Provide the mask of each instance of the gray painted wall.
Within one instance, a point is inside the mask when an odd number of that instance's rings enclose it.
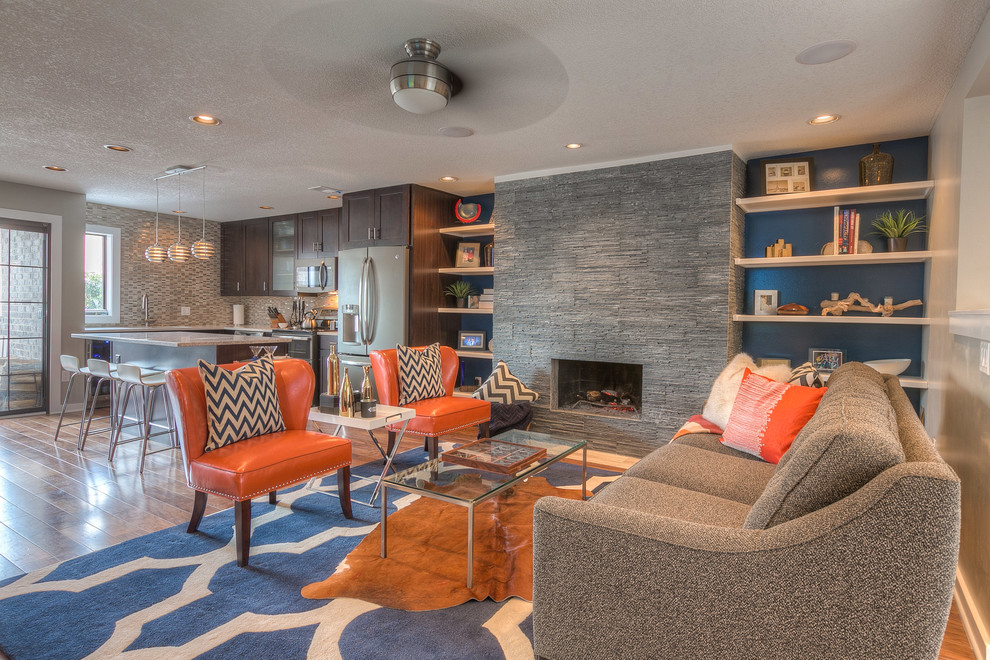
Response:
[[[535,430],[587,436],[593,449],[640,456],[667,442],[689,415],[699,413],[712,382],[730,354],[738,350],[738,331],[729,320],[739,284],[730,282],[730,256],[741,253],[742,217],[734,210],[733,197],[741,193],[744,168],[732,151],[495,184],[495,277],[494,354],[542,397],[535,405]],[[549,410],[551,357],[639,363],[644,365],[644,403],[641,420],[625,420]]]

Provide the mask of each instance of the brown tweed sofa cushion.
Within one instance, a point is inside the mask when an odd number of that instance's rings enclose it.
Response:
[[[796,438],[789,451],[785,453],[762,495],[754,504],[743,527],[750,529],[764,529],[799,517],[834,503],[857,490],[885,470],[906,460],[899,439],[895,412],[890,404],[882,376],[861,363],[849,363],[833,373],[828,382],[828,389],[815,415]]]
[[[628,476],[623,476],[607,486],[590,500],[592,504],[614,507],[647,513],[653,516],[669,518],[715,527],[741,528],[750,508],[742,503],[666,484]]]

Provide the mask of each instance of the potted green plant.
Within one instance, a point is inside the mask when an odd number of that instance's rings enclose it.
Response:
[[[889,252],[901,252],[906,251],[907,237],[912,234],[927,231],[927,227],[923,223],[925,216],[915,216],[913,211],[900,209],[893,213],[889,210],[882,213],[873,221],[872,226],[876,230],[870,233],[887,238]]]
[[[449,296],[455,297],[456,301],[456,306],[460,308],[466,307],[468,296],[472,295],[476,292],[468,281],[460,280],[446,287],[444,293]]]

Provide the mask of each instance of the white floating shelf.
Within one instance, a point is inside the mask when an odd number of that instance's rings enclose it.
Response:
[[[494,235],[494,224],[491,223],[476,225],[467,225],[442,228],[438,230],[440,234],[466,238],[478,236]]]
[[[747,315],[739,314],[733,315],[733,321],[742,322],[798,323],[825,323],[848,324],[909,325],[930,325],[930,319],[925,317],[893,317],[871,316],[823,316],[809,313],[808,315]]]
[[[455,353],[459,356],[465,358],[469,358],[486,359],[491,360],[493,356],[492,352],[486,351],[473,350],[455,349]]]
[[[743,198],[736,198],[736,205],[746,213],[787,210],[793,210],[840,205],[903,201],[929,198],[936,182],[930,180],[922,181],[870,186],[826,190],[803,193],[795,193]]]
[[[493,315],[493,309],[482,309],[460,308],[439,308],[436,310],[440,313],[455,314],[470,314]]]
[[[912,263],[922,263],[930,261],[932,257],[932,251],[908,251],[906,252],[890,252],[846,255],[812,255],[785,257],[759,258],[734,258],[735,265],[746,268],[829,266],[838,265],[866,265]]]
[[[460,268],[454,267],[452,268],[439,268],[438,272],[442,274],[447,274],[467,276],[472,275],[494,275],[494,267],[462,267]]]

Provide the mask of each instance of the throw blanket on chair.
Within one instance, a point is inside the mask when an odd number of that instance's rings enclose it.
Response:
[[[489,437],[493,437],[501,432],[513,429],[527,429],[531,422],[533,415],[530,402],[524,402],[506,404],[491,402],[491,418],[489,426]]]

